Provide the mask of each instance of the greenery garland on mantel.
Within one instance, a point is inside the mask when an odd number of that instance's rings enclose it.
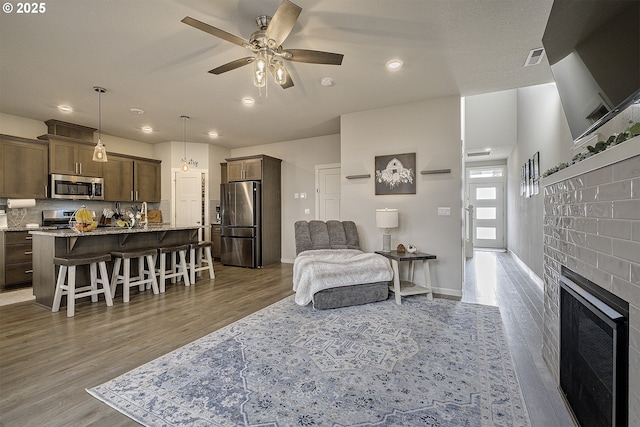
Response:
[[[640,122],[635,122],[630,127],[623,131],[612,135],[605,141],[599,141],[593,146],[587,146],[587,151],[584,151],[577,154],[572,158],[571,162],[563,162],[543,172],[542,177],[546,177],[555,173],[563,169],[579,162],[594,155],[634,137],[640,135]]]

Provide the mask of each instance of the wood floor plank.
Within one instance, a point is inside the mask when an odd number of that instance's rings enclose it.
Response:
[[[77,304],[75,317],[67,319],[65,310],[55,313],[30,301],[0,307],[0,426],[134,426],[138,424],[89,395],[85,390],[100,384],[225,326],[292,294],[292,264],[280,264],[254,269],[222,266],[215,263],[216,279],[210,281],[205,273],[193,286],[167,285],[167,292],[160,295],[132,290],[130,303],[125,304],[118,295],[112,307],[106,307],[103,301],[93,304],[87,300]],[[540,356],[541,331],[539,326],[541,319],[539,293],[507,254],[496,254],[496,278],[482,278],[471,260],[466,267],[464,300],[480,303],[494,298],[500,306],[509,343],[535,426],[560,426],[569,425],[557,391]],[[482,289],[489,282],[491,289]]]

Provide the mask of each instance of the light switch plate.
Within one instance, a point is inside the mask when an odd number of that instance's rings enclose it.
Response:
[[[310,209],[308,208],[307,207],[304,211],[305,215],[309,215],[310,213]]]
[[[450,216],[450,207],[438,207],[438,216]]]

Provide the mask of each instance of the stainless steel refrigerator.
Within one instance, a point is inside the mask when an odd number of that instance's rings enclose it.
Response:
[[[261,208],[261,183],[254,181],[244,181],[221,184],[221,262],[226,265],[256,268],[261,266],[261,232],[260,228],[261,220],[260,216]]]

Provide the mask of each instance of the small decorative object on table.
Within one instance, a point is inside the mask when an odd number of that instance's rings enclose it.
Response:
[[[406,251],[405,246],[403,244],[399,244],[397,247],[397,252],[400,253],[405,253]]]
[[[407,247],[406,251],[409,253],[414,253],[418,251],[418,248],[415,246],[411,244],[408,244]]]

